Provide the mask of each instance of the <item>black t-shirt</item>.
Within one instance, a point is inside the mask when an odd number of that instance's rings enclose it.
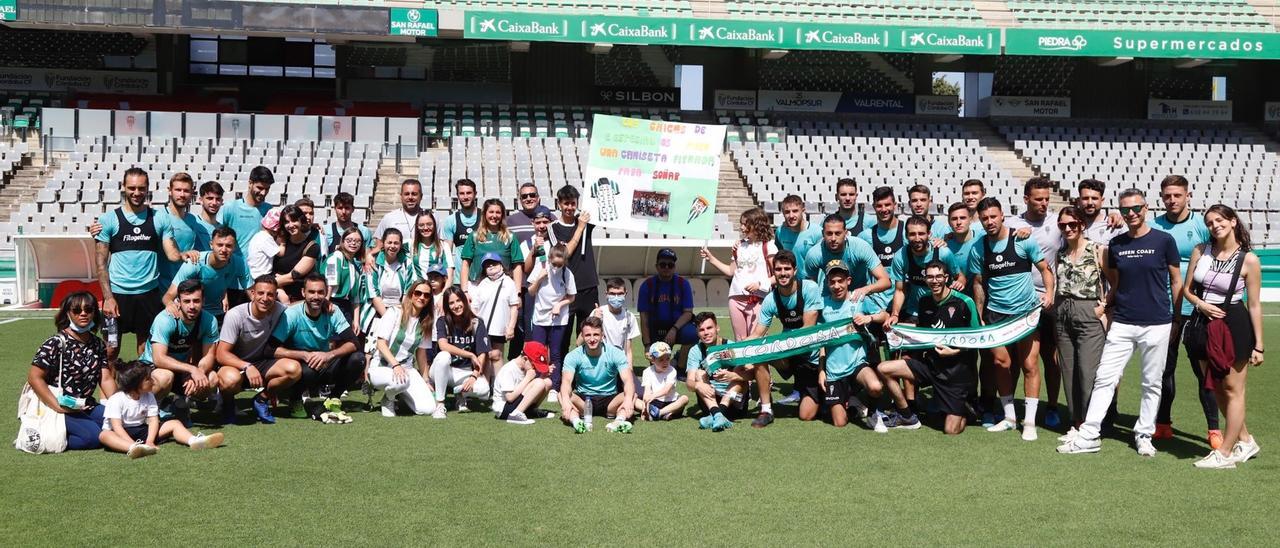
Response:
[[[484,320],[479,318],[473,320],[473,329],[467,330],[455,329],[452,323],[445,317],[439,317],[436,323],[435,340],[445,339],[451,345],[478,355],[486,353],[491,349]],[[461,368],[471,368],[471,361],[462,357],[452,356],[450,366]]]
[[[102,381],[102,370],[106,365],[106,347],[102,339],[94,335],[90,335],[87,343],[83,343],[70,336],[61,333],[46,340],[40,347],[33,358],[32,364],[44,371],[44,380],[50,386],[59,386],[59,369],[61,365],[61,386],[65,395],[78,398],[87,398],[93,395]]]
[[[315,242],[315,238],[310,236],[302,242],[295,244],[290,239],[285,240],[283,252],[273,258],[272,272],[277,275],[289,274],[295,268],[302,258],[309,257],[316,261],[315,265],[310,272],[317,272],[320,267],[319,262],[319,247]],[[296,280],[292,283],[281,287],[292,300],[302,299],[303,280]]]
[[[594,224],[588,224],[575,252],[567,258],[567,267],[573,275],[578,291],[598,287],[598,276],[593,238]],[[567,244],[572,238],[577,228],[577,220],[572,224],[564,224],[562,220],[557,220],[550,227],[554,242]]]
[[[955,290],[944,300],[938,303],[931,295],[920,298],[918,305],[918,318],[917,325],[924,328],[944,329],[949,328],[970,328],[979,326],[979,317],[974,302],[967,296]],[[959,362],[974,363],[978,354],[976,350],[966,350],[954,357],[943,358],[932,350],[926,350],[923,355],[937,365],[953,364]]]

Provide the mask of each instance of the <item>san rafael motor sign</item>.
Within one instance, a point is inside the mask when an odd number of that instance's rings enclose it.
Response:
[[[1280,37],[1272,33],[1236,33],[1214,32],[1072,30],[1029,29],[1007,29],[1005,35],[1005,53],[1011,55],[1044,55],[1153,58],[1237,58],[1241,59],[1280,58]]]
[[[16,21],[18,13],[17,2],[16,0],[0,0],[0,21]]]
[[[409,36],[434,37],[438,35],[438,14],[436,10],[432,9],[404,8],[392,8],[389,12],[389,31],[390,35]]]

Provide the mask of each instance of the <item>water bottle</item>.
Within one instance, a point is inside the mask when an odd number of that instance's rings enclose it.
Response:
[[[116,317],[105,317],[103,329],[106,335],[106,343],[109,348],[119,348],[119,337],[118,326]]]
[[[591,398],[589,397],[584,398],[584,414],[583,419],[585,427],[588,432],[592,431],[593,425],[593,404]]]

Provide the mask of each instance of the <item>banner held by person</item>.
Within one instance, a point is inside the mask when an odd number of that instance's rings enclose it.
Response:
[[[712,347],[707,350],[706,367],[709,375],[721,368],[742,366],[763,363],[788,357],[812,352],[814,348],[847,344],[857,341],[862,337],[851,319],[847,319],[779,333],[761,338],[731,343]]]
[[[1038,307],[1031,311],[996,324],[972,328],[931,328],[903,325],[897,325],[885,335],[891,350],[900,350],[929,349],[940,345],[954,348],[975,349],[989,349],[1013,344],[1037,330],[1042,309]]]
[[[721,155],[725,133],[725,126],[647,120],[596,114],[594,119],[588,164],[584,174],[582,209],[591,214],[592,222],[601,226],[645,233],[704,238],[712,237]]]

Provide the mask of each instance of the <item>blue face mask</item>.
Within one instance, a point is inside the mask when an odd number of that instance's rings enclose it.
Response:
[[[82,328],[78,326],[73,322],[70,323],[69,326],[74,332],[82,334],[89,332],[95,327],[96,323],[92,321]]]
[[[625,302],[625,296],[619,295],[608,295],[607,298],[607,302],[610,307],[619,309],[623,307]]]

